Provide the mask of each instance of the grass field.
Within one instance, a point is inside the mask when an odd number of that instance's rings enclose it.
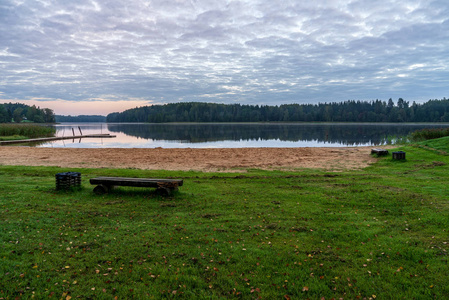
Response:
[[[443,138],[399,148],[407,154],[406,161],[393,161],[390,156],[379,159],[378,163],[363,170],[334,173],[308,169],[291,172],[250,170],[245,173],[214,173],[100,169],[61,169],[54,167],[0,166],[0,299],[34,298],[75,299],[184,298],[207,299],[230,298],[259,299],[443,299],[449,296],[448,234],[449,226],[448,158],[449,138]],[[172,198],[162,198],[149,189],[118,188],[112,193],[102,196],[94,195],[87,180],[97,176],[111,176],[184,178],[184,185]],[[67,171],[82,172],[83,182],[81,190],[55,191],[55,174]]]

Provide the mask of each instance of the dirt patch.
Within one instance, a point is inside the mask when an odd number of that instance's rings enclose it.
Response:
[[[251,168],[266,169],[289,170],[301,168],[315,168],[336,171],[351,169],[362,169],[377,160],[369,154],[372,147],[331,148],[231,148],[209,149],[178,149],[152,148],[148,149],[134,148],[100,148],[96,149],[76,148],[43,148],[12,146],[0,146],[0,165],[56,166],[64,167],[99,168],[131,168],[156,170],[160,169],[171,170],[225,171],[239,170]]]

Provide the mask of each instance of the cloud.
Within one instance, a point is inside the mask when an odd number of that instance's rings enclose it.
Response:
[[[449,5],[444,1],[355,0],[337,1],[285,1],[279,2],[256,0],[239,1],[177,0],[151,1],[54,1],[4,0],[0,4],[0,99],[14,99],[18,101],[29,101],[39,98],[86,103],[98,98],[112,102],[119,102],[126,109],[126,103],[161,103],[185,101],[211,101],[223,103],[277,104],[297,102],[308,103],[354,99],[368,100],[396,97],[419,101],[447,96],[448,77]]]

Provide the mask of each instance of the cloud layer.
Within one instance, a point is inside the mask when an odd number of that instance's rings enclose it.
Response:
[[[21,101],[25,100],[72,101],[126,101],[148,103],[161,103],[187,101],[205,101],[227,103],[262,104],[302,103],[398,98],[420,101],[448,96],[449,81],[449,3],[444,0],[431,1],[367,0],[270,1],[264,0],[228,1],[196,0],[104,1],[76,0],[52,1],[2,0],[0,6],[0,99]]]

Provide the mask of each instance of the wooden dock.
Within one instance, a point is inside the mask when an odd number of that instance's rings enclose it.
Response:
[[[112,138],[116,137],[115,135],[105,134],[88,134],[86,135],[75,135],[71,136],[55,137],[40,138],[21,140],[1,141],[0,140],[0,145],[20,144],[25,143],[44,142],[60,140],[76,139],[89,138]]]

